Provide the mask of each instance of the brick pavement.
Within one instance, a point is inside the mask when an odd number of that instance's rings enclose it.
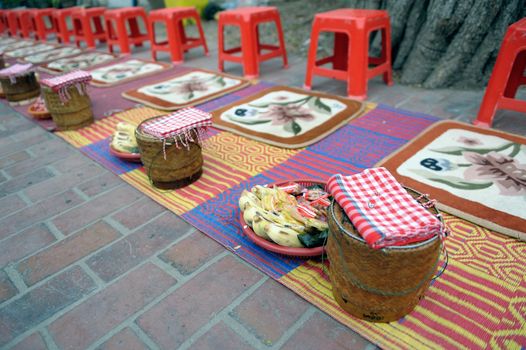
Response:
[[[246,263],[73,148],[57,137],[36,126],[4,105],[0,106],[0,349],[223,349],[374,349],[375,346]],[[407,109],[433,114],[440,117],[468,121],[476,114],[483,91],[429,90],[398,85],[388,88],[376,79],[369,84],[369,100]],[[290,57],[290,69],[282,70],[280,60],[265,62],[261,70],[261,78],[277,83],[296,86],[302,86],[305,66],[304,58]],[[212,37],[213,23],[206,28],[212,54],[204,58],[200,50],[192,50],[186,56],[187,65],[215,70],[217,56]],[[494,127],[526,135],[526,119],[518,113],[499,112]],[[343,82],[317,78],[313,81],[315,89],[341,95],[346,90]],[[240,75],[241,67],[226,63],[227,72]],[[146,47],[137,54],[145,58],[150,57]]]

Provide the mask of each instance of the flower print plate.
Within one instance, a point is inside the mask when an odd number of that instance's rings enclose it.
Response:
[[[113,86],[134,80],[143,78],[147,76],[160,73],[172,67],[170,63],[147,61],[149,60],[135,59],[130,59],[123,62],[119,62],[102,67],[90,70],[93,79],[90,83],[91,85],[99,87],[109,87]]]
[[[121,93],[124,98],[158,109],[173,111],[184,107],[196,105],[232,92],[240,89],[249,85],[251,82],[245,79],[221,73],[198,69],[192,69],[182,73],[176,74],[169,78],[150,85],[148,85]]]
[[[382,161],[377,165],[385,167],[393,173],[399,181],[421,193],[426,193],[438,201],[437,208],[495,231],[526,240],[526,165],[526,138],[491,129],[484,129],[456,121],[443,121],[434,124],[401,149]]]
[[[363,112],[364,106],[362,102],[352,100],[332,95],[283,86],[275,86],[214,111],[212,120],[215,127],[235,133],[259,141],[285,148],[301,148],[319,141],[357,117]]]

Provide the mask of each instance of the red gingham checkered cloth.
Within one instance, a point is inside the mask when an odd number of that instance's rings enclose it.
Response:
[[[145,133],[157,137],[161,139],[165,139],[183,134],[187,134],[188,131],[194,128],[205,128],[211,125],[211,114],[192,107],[188,107],[177,111],[165,116],[153,119],[152,121],[142,124],[141,130]]]
[[[44,79],[39,83],[50,88],[56,92],[63,88],[69,87],[69,86],[77,84],[84,84],[90,81],[92,78],[91,74],[88,72],[80,70],[76,70],[78,71],[73,71],[60,76]]]
[[[382,248],[388,246],[404,245],[426,240],[436,235],[441,235],[445,233],[442,222],[435,216],[428,211],[411,196],[396,180],[386,168],[372,168],[351,176],[334,175],[329,179],[327,184],[328,190],[343,209],[363,239],[373,248]]]

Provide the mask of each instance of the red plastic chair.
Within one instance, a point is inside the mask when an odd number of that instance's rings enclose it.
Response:
[[[58,9],[54,10],[52,14],[53,17],[54,27],[56,31],[56,37],[58,42],[68,44],[70,43],[70,38],[74,36],[74,32],[73,27],[68,27],[68,18],[71,18],[73,12],[79,9],[79,7],[75,7],[71,8]]]
[[[245,77],[251,79],[259,76],[259,63],[282,55],[284,68],[288,68],[288,64],[284,38],[281,23],[279,11],[276,7],[243,7],[236,9],[220,12],[218,24],[218,42],[219,46],[218,55],[219,60],[218,65],[220,71],[224,71],[224,61],[231,61],[243,64],[244,73]],[[276,26],[279,40],[279,46],[273,45],[261,44],[259,40],[258,25],[265,22],[274,22]],[[224,27],[228,25],[239,26],[241,35],[241,46],[229,49],[225,49],[224,44]],[[241,51],[241,56],[235,54]]]
[[[148,23],[145,10],[141,7],[128,7],[112,10],[107,10],[104,15],[106,24],[106,36],[109,52],[113,54],[113,46],[115,45],[119,46],[121,53],[128,54],[130,53],[130,44],[134,44],[136,46],[142,46],[143,42],[149,40],[148,33],[141,33],[139,28],[137,19],[140,17],[145,25]],[[127,21],[130,29],[129,35],[126,26]]]
[[[317,75],[347,81],[347,95],[351,98],[362,100],[366,99],[367,89],[367,81],[376,76],[382,74],[384,82],[388,85],[392,85],[390,20],[387,11],[381,10],[369,10],[339,9],[315,15],[311,35],[304,88],[311,89],[313,75]],[[334,52],[332,56],[316,60],[316,54],[320,32],[334,32]],[[382,35],[382,52],[380,57],[369,57],[369,39],[371,32],[381,29]],[[321,66],[328,63],[332,63],[332,69]],[[372,68],[368,68],[369,64],[377,65]]]
[[[199,46],[203,46],[205,55],[208,55],[208,48],[198,12],[194,7],[179,7],[175,8],[169,8],[154,10],[149,13],[149,32],[151,44],[152,59],[156,60],[156,55],[158,51],[170,52],[172,63],[177,64],[183,63],[184,59],[184,52]],[[183,20],[188,18],[193,19],[197,26],[199,33],[199,38],[192,38],[187,36],[184,29]],[[157,41],[155,31],[155,22],[162,22],[166,27],[167,37],[167,41]]]
[[[54,9],[50,8],[45,9],[34,9],[30,11],[30,16],[32,23],[32,25],[35,30],[35,38],[42,41],[46,42],[48,34],[52,34],[56,33],[54,22],[52,16]]]
[[[85,41],[88,48],[96,48],[96,40],[102,42],[106,42],[106,34],[103,23],[103,19],[106,9],[103,7],[95,7],[93,8],[80,8],[73,11],[71,15],[72,17],[76,47],[81,47],[81,42]]]
[[[17,16],[18,35],[23,38],[30,38],[35,29],[34,29],[31,17],[31,13],[32,9],[23,9],[21,10],[16,10]]]
[[[515,95],[520,85],[526,84],[526,77],[524,73],[526,66],[526,18],[523,19],[509,26],[501,46],[500,50],[481,104],[477,118],[473,122],[473,124],[484,127],[491,127],[495,113],[499,109],[513,110],[519,112],[526,113],[526,101],[516,100]]]

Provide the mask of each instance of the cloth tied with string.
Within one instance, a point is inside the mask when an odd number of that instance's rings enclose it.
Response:
[[[370,247],[377,249],[389,246],[399,246],[424,241],[438,235],[442,238],[447,234],[446,229],[441,221],[425,208],[435,205],[434,200],[423,205],[413,198],[392,175],[386,168],[369,168],[360,173],[349,176],[344,176],[340,174],[334,175],[328,180],[327,189],[343,209],[360,235]]]
[[[185,147],[189,148],[190,142],[201,143],[204,138],[208,126],[212,125],[211,118],[211,114],[192,107],[188,107],[158,118],[155,118],[150,121],[146,122],[141,125],[141,131],[146,134],[159,138],[163,141],[163,147],[164,159],[166,159],[166,154],[165,149],[167,140],[172,141],[177,148]]]
[[[22,76],[26,75],[30,73],[34,72],[34,68],[33,64],[29,63],[27,64],[15,64],[6,68],[0,70],[0,78],[9,78],[12,84],[16,83],[16,78]]]
[[[76,70],[59,76],[46,79],[43,79],[40,83],[44,86],[48,87],[59,95],[60,100],[63,104],[70,100],[71,97],[68,91],[69,87],[75,86],[80,95],[84,95],[86,92],[86,83],[90,81],[92,78],[91,74],[88,72],[80,70]]]

